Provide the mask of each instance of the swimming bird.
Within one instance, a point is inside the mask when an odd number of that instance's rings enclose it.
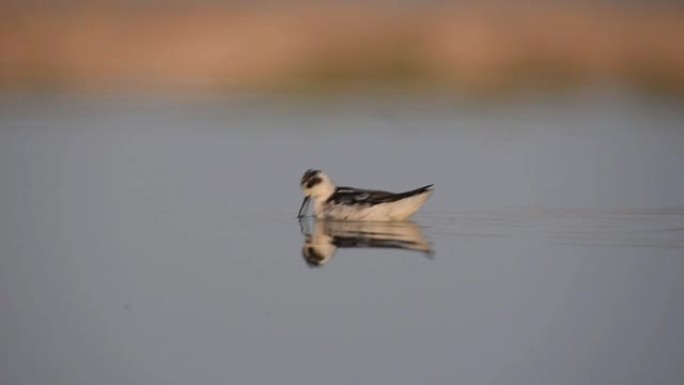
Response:
[[[301,185],[305,196],[298,214],[299,218],[303,217],[311,200],[314,199],[314,217],[338,220],[369,221],[383,221],[406,220],[416,213],[433,192],[433,185],[428,185],[414,190],[398,193],[394,193],[383,191],[358,189],[350,187],[336,187],[328,175],[321,170],[309,169],[304,174],[301,180]]]

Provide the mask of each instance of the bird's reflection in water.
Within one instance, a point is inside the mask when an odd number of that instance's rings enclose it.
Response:
[[[433,251],[430,244],[425,238],[421,228],[411,221],[393,222],[365,222],[337,221],[308,218],[299,219],[301,231],[305,238],[302,254],[305,261],[310,267],[319,267],[327,263],[334,255],[338,248],[376,248],[399,249],[421,252],[428,258],[432,258]]]

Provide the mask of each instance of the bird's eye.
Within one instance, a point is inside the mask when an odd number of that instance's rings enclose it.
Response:
[[[314,177],[306,183],[306,187],[309,188],[311,188],[316,185],[322,181],[322,179],[318,177]]]

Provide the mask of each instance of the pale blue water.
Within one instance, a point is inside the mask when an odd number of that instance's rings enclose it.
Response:
[[[371,96],[291,101],[277,97],[201,97],[70,95],[3,95],[0,102],[0,384],[323,384],[589,384],[680,384],[684,373],[684,113],[680,100],[655,99],[609,92],[476,103],[457,99]],[[414,221],[435,254],[397,249],[338,248],[322,267],[310,268],[301,255],[305,239],[295,218],[302,197],[298,185],[302,172],[313,167],[325,169],[339,184],[399,191],[433,183],[437,191]]]

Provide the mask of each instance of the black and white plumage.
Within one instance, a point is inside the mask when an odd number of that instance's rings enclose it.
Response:
[[[433,185],[428,185],[417,189],[399,193],[393,193],[385,191],[359,189],[350,187],[337,187],[327,175],[319,170],[310,169],[306,171],[301,180],[301,184],[305,197],[299,212],[298,216],[302,217],[311,199],[315,199],[314,208],[314,216],[318,218],[326,218],[340,220],[384,221],[399,220],[406,220],[416,213],[429,197],[433,190]]]

